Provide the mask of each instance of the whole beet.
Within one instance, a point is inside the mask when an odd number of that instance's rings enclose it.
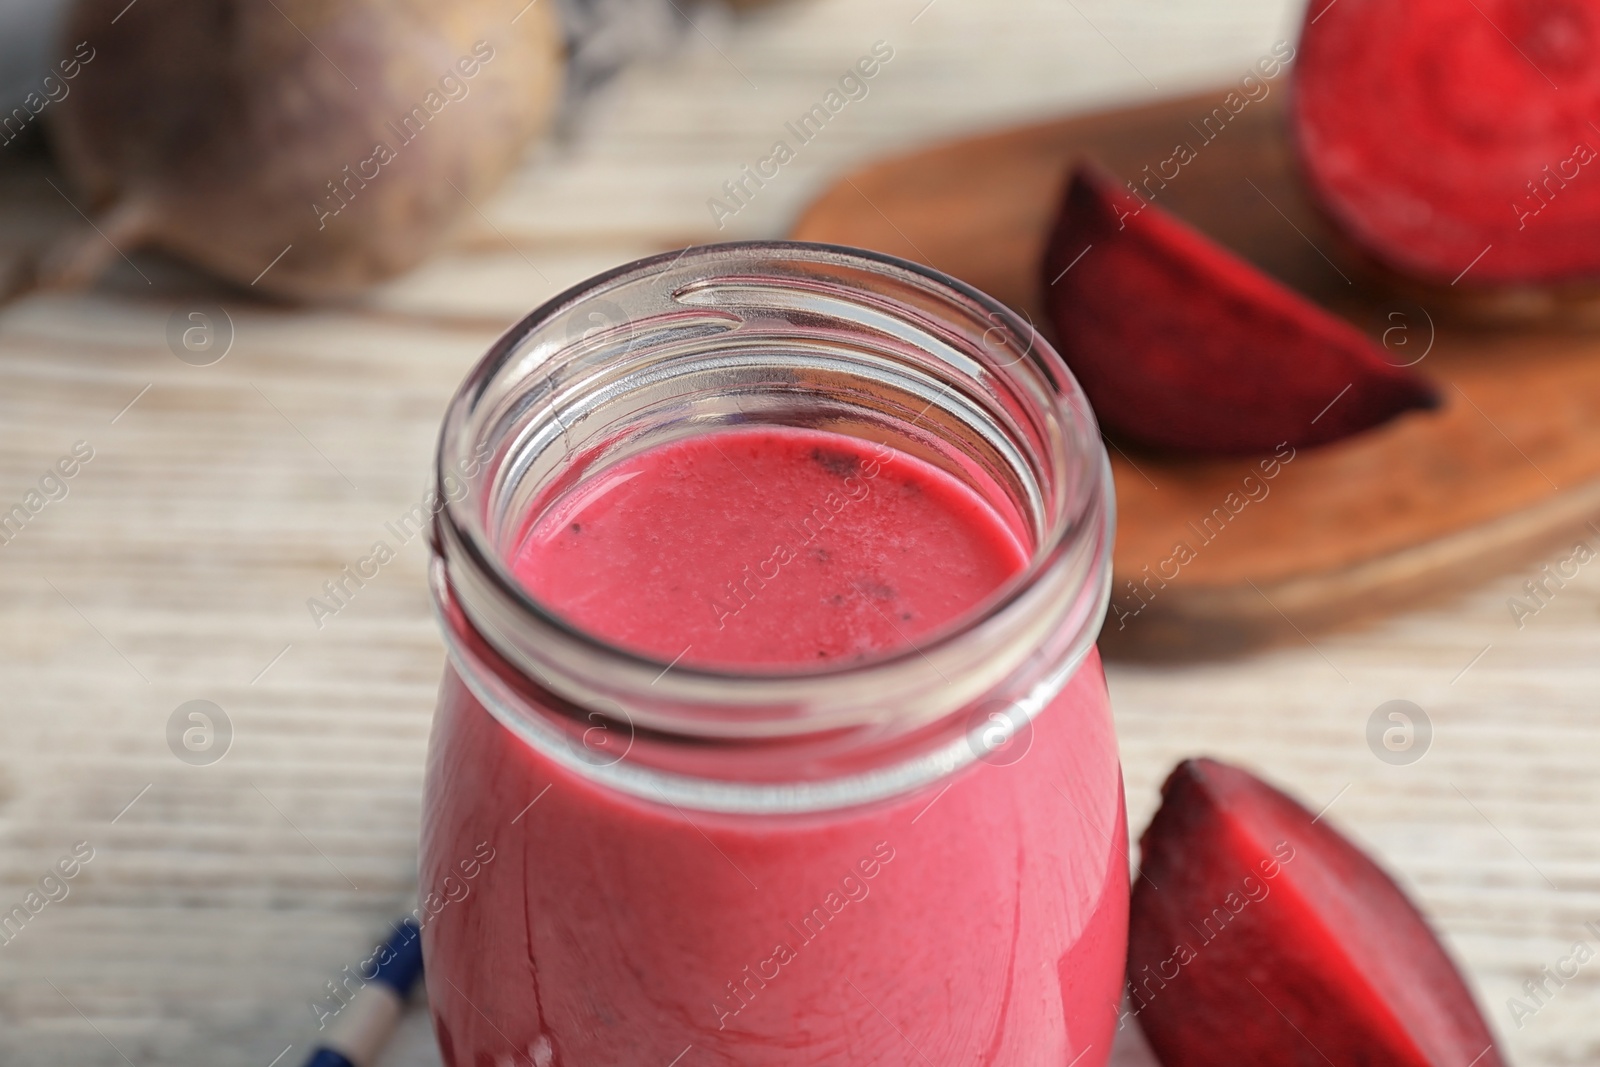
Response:
[[[36,282],[43,286],[87,284],[109,260],[136,247],[157,247],[238,284],[297,299],[340,299],[413,266],[435,246],[451,223],[497,186],[553,111],[561,70],[560,35],[552,3],[496,0],[202,0],[79,0],[68,15],[64,54],[87,55],[65,99],[50,112],[52,142],[71,183],[88,199],[100,229],[70,236],[45,259]]]

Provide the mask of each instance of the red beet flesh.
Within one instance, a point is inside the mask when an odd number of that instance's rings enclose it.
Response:
[[[1408,409],[1437,406],[1437,395],[1424,378],[1387,362],[1364,335],[1153,206],[1124,192],[1114,178],[1087,166],[1074,173],[1045,257],[1043,281],[1061,352],[1087,394],[1105,428],[1128,441],[1195,454],[1268,453],[1284,442],[1297,447],[1326,443],[1377,425]]]
[[[1457,970],[1419,912],[1391,879],[1351,843],[1292,800],[1244,771],[1208,759],[1183,762],[1164,785],[1164,803],[1142,839],[1142,869],[1132,899],[1128,972],[1131,1006],[1161,1063],[1189,1067],[1295,1067],[1327,1063],[1340,1067],[1503,1067],[1504,1061]]]
[[[1388,267],[1430,282],[1465,286],[1567,281],[1600,276],[1600,85],[1600,8],[1583,0],[1480,0],[1469,6],[1450,0],[1313,0],[1302,35],[1292,105],[1293,128],[1303,168],[1316,195],[1352,240]]]

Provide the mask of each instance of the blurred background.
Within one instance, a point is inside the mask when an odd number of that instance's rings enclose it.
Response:
[[[0,1064],[250,1067],[299,1062],[317,1032],[312,1002],[413,904],[420,789],[427,733],[443,657],[425,590],[426,544],[414,537],[333,616],[314,620],[306,606],[423,497],[441,412],[459,380],[503,328],[568,285],[636,257],[712,240],[783,236],[808,202],[851,167],[934,140],[1233,83],[1278,41],[1296,39],[1299,3],[1134,0],[792,0],[743,11],[681,0],[638,15],[639,37],[594,54],[585,90],[562,98],[553,127],[422,265],[346,304],[303,308],[258,298],[156,255],[118,256],[91,290],[29,295],[0,310],[0,511],[23,499],[64,456],[82,461],[66,487],[0,548],[0,911],[19,901],[79,841],[93,849],[69,890],[0,948]],[[1364,844],[1428,908],[1515,1063],[1548,1067],[1600,1060],[1600,969],[1582,971],[1532,1017],[1513,1022],[1506,1001],[1600,920],[1596,693],[1600,691],[1600,569],[1586,569],[1522,627],[1506,608],[1541,561],[1435,594],[1384,620],[1216,663],[1109,665],[1134,829],[1149,821],[1163,777],[1178,759],[1203,752],[1255,767]],[[67,185],[36,136],[0,146],[0,244],[13,249],[81,222]],[[708,204],[879,40],[895,55],[856,99],[720,228]],[[15,100],[35,81],[29,62],[52,63],[51,5],[7,0],[0,7],[0,60]],[[1384,761],[1367,741],[1373,709],[1400,698],[1425,710],[1432,737],[1411,762]],[[413,1011],[387,1064],[438,1064],[425,1012]],[[207,701],[215,734],[200,756],[180,742],[188,701]],[[218,338],[202,360],[176,340],[199,310]],[[1150,1063],[1130,1034],[1119,1063]],[[637,56],[604,79],[612,55]]]

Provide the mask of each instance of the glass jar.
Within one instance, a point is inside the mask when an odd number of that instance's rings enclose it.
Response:
[[[980,292],[918,265],[848,248],[776,242],[705,246],[620,267],[556,297],[505,334],[467,378],[447,414],[440,441],[431,581],[450,656],[430,744],[421,859],[422,924],[436,1032],[449,1067],[531,1062],[536,1067],[806,1064],[1092,1066],[1107,1061],[1121,993],[1128,899],[1124,796],[1104,678],[1093,644],[1107,606],[1113,506],[1107,458],[1086,401],[1060,359],[1029,325]],[[1013,525],[1030,558],[1026,568],[965,617],[909,647],[855,664],[812,670],[711,669],[654,660],[577,629],[518,585],[508,565],[541,509],[623,458],[686,435],[751,425],[820,428],[892,447],[961,479]]]

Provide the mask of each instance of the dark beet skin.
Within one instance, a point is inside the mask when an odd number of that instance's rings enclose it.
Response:
[[[1463,287],[1580,281],[1600,277],[1600,98],[1600,7],[1581,0],[1478,0],[1470,7],[1447,0],[1314,0],[1300,42],[1291,109],[1296,148],[1309,183],[1328,212],[1355,243],[1390,269],[1433,283]]]
[[[1269,453],[1284,442],[1299,448],[1326,443],[1378,425],[1409,409],[1437,406],[1437,394],[1424,378],[1388,363],[1364,335],[1156,208],[1123,191],[1116,179],[1087,165],[1073,175],[1047,249],[1042,282],[1061,351],[1107,430],[1126,440],[1192,454]]]
[[[1458,971],[1417,909],[1387,875],[1336,831],[1288,797],[1243,770],[1202,758],[1181,763],[1164,785],[1162,806],[1142,839],[1142,869],[1132,897],[1129,967],[1131,1009],[1162,1063],[1190,1067],[1292,1067],[1327,1063],[1340,1067],[1501,1067],[1505,1064]]]
[[[53,247],[38,270],[41,287],[85,286],[120,252],[156,247],[254,292],[301,300],[343,300],[415,266],[504,179],[554,108],[561,69],[560,31],[553,5],[514,0],[139,0],[75,0],[67,12],[61,53],[81,59],[69,94],[45,113],[58,162],[97,220]]]

